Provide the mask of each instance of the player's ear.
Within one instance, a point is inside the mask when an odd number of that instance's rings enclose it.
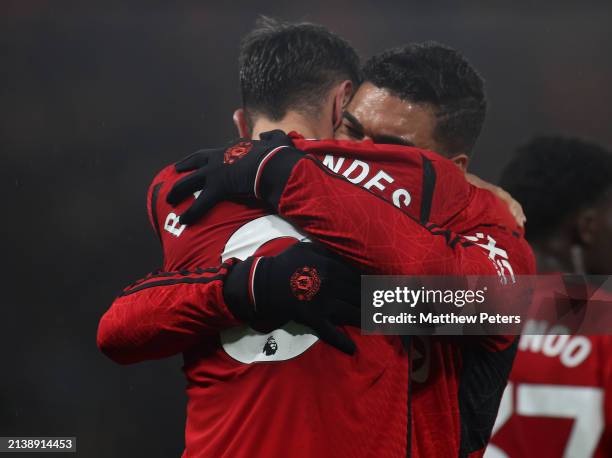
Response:
[[[239,108],[234,111],[233,116],[233,121],[238,131],[239,137],[244,138],[251,138],[251,133],[249,125],[245,111],[243,108]]]
[[[334,102],[332,114],[332,119],[334,130],[339,127],[342,121],[342,115],[345,109],[352,97],[353,93],[353,85],[350,80],[346,80],[339,84],[336,88],[334,95]]]
[[[462,171],[466,172],[467,170],[468,165],[469,161],[469,157],[465,154],[462,153],[454,156],[449,159],[456,164]]]

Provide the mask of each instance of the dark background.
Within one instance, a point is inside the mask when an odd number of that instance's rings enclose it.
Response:
[[[78,435],[79,457],[177,457],[182,450],[185,400],[180,358],[121,368],[100,355],[95,345],[96,323],[119,289],[159,265],[160,251],[146,219],[145,194],[149,181],[162,166],[198,148],[219,144],[234,136],[230,115],[239,102],[237,79],[237,51],[240,38],[253,24],[258,12],[287,19],[320,22],[349,39],[364,57],[405,42],[434,39],[462,50],[487,79],[490,110],[473,165],[473,171],[494,182],[513,149],[534,134],[559,132],[588,137],[609,146],[612,142],[612,40],[610,36],[612,2],[492,2],[488,1],[438,2],[344,1],[260,2],[162,2],[79,2],[7,0],[0,2],[0,138],[3,215],[0,225],[5,246],[0,318],[0,435]]]

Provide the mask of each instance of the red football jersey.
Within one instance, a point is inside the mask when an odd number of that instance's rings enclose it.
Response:
[[[544,315],[536,313],[524,326],[538,335],[521,335],[517,356],[500,407],[491,442],[485,454],[487,458],[535,457],[539,458],[568,457],[574,458],[591,457],[600,458],[612,456],[612,365],[610,358],[612,354],[612,335],[557,335],[559,324],[551,325]],[[611,296],[600,288],[595,298],[609,301]]]
[[[530,273],[534,260],[504,206],[489,193],[470,186],[452,162],[420,149],[365,143],[296,140],[296,147],[313,153],[321,162],[304,160],[296,165],[275,216],[252,202],[220,204],[193,227],[180,226],[178,217],[192,202],[184,202],[175,209],[165,204],[166,195],[179,177],[171,165],[156,177],[149,191],[149,213],[164,250],[164,273],[151,277],[125,291],[101,321],[99,336],[123,363],[169,355],[169,351],[183,351],[189,396],[185,456],[405,456],[409,446],[413,457],[455,456],[461,451],[476,457],[481,453],[470,420],[479,407],[472,394],[480,387],[477,377],[491,354],[507,354],[500,374],[512,359],[512,339],[419,339],[406,351],[399,337],[390,336],[362,336],[357,328],[344,328],[359,347],[355,356],[349,357],[324,344],[304,326],[292,323],[265,335],[235,321],[223,303],[220,282],[233,258],[243,259],[257,253],[273,253],[295,240],[317,239],[368,271],[386,273]],[[227,265],[206,271],[201,268],[225,261]],[[323,172],[322,164],[336,173]],[[165,348],[162,340],[174,341]],[[414,368],[408,365],[410,351]]]

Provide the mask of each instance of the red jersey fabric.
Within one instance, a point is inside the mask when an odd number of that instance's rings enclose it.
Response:
[[[164,199],[179,176],[171,165],[156,176],[149,190],[149,215],[164,248],[164,270],[127,289],[100,321],[99,344],[110,357],[125,363],[168,356],[171,351],[184,353],[188,398],[185,456],[288,456],[421,457],[480,456],[494,417],[514,351],[513,338],[471,339],[413,339],[407,347],[395,336],[362,336],[357,328],[344,328],[359,348],[352,358],[318,341],[308,328],[292,323],[265,335],[237,322],[222,302],[222,281],[234,258],[243,259],[256,253],[274,253],[293,240],[316,239],[368,272],[403,274],[517,274],[533,272],[533,256],[506,209],[491,193],[470,186],[453,163],[425,150],[365,142],[311,141],[295,138],[296,147],[313,154],[297,163],[284,189],[276,216],[254,202],[222,202],[191,228],[178,225],[178,215],[191,204],[191,200],[171,209]],[[203,267],[226,263],[205,271]],[[494,402],[477,395],[479,390]],[[174,343],[163,346],[164,339]]]
[[[603,458],[612,456],[612,365],[609,358],[612,353],[612,335],[558,335],[553,333],[562,331],[552,326],[546,318],[537,314],[525,324],[533,333],[535,329],[543,334],[521,336],[515,363],[505,390],[494,429],[494,434],[485,455],[488,458],[536,457],[541,458],[564,457],[580,458],[585,457]],[[612,296],[600,288],[596,294],[597,300],[611,301]]]

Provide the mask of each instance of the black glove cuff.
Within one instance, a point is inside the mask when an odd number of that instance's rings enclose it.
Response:
[[[251,279],[251,271],[254,259],[251,257],[246,260],[238,263],[231,269],[224,282],[223,293],[224,300],[231,313],[238,319],[242,321],[249,322],[255,318],[255,309],[250,297]]]
[[[281,197],[295,164],[304,157],[304,153],[292,147],[287,147],[281,149],[275,154],[265,163],[261,172],[259,187],[259,195],[265,201],[277,212]]]

